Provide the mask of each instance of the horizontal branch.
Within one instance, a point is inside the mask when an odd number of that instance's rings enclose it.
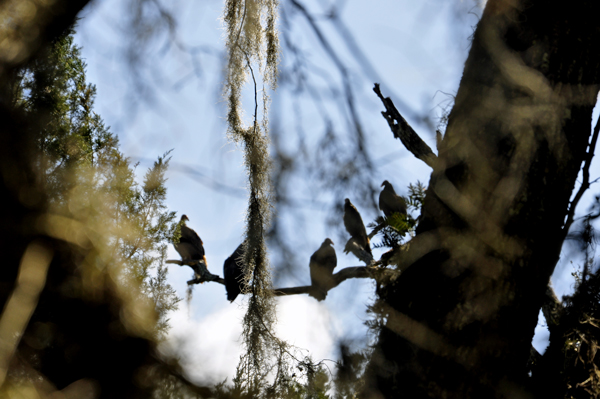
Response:
[[[374,269],[372,267],[360,266],[355,267],[349,267],[342,269],[337,273],[333,274],[331,284],[326,291],[328,291],[336,287],[345,280],[353,278],[376,278],[370,269]],[[311,286],[301,286],[297,287],[281,288],[274,289],[274,296],[282,296],[302,294],[308,294],[314,288]]]
[[[327,290],[328,291],[336,287],[344,281],[348,279],[357,278],[371,278],[376,280],[384,275],[394,273],[391,270],[375,266],[355,266],[345,268],[332,275],[331,283]],[[204,267],[205,272],[199,275],[195,269],[199,264],[201,269],[205,262],[199,261],[190,261],[168,260],[165,263],[172,264],[176,264],[182,266],[189,266],[193,268],[195,273],[195,278],[187,282],[188,285],[199,284],[205,282],[214,282],[225,285],[225,280],[219,276],[212,274]],[[304,294],[308,294],[314,288],[311,286],[299,286],[295,287],[277,288],[273,289],[275,296],[282,296]]]
[[[195,278],[187,281],[188,285],[196,284],[200,284],[206,282],[216,282],[225,285],[225,280],[219,276],[213,274],[209,272],[203,260],[192,260],[188,261],[172,260],[167,260],[166,263],[169,264],[176,264],[180,266],[189,266],[194,270]]]
[[[389,97],[384,98],[380,90],[379,84],[375,82],[374,91],[385,105],[386,111],[382,113],[394,135],[394,137],[400,139],[404,146],[417,158],[421,160],[434,169],[437,162],[437,157],[426,143],[419,136],[399,112]]]

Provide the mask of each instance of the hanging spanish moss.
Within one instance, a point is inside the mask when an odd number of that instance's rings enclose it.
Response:
[[[241,358],[235,382],[236,388],[249,393],[257,393],[265,388],[265,370],[270,370],[271,359],[278,357],[276,353],[283,353],[281,346],[286,345],[271,334],[275,318],[275,307],[265,241],[265,236],[271,213],[270,161],[268,151],[268,96],[264,87],[260,97],[254,68],[260,73],[260,79],[273,90],[276,86],[278,53],[279,46],[275,25],[278,2],[274,0],[227,0],[224,12],[224,20],[227,36],[228,61],[224,93],[228,103],[228,137],[244,148],[244,160],[248,175],[249,201],[246,222],[244,264],[248,290],[251,294],[244,322],[243,338],[246,352]],[[248,78],[252,79],[254,94],[254,112],[251,125],[246,126],[243,121],[243,112],[240,98],[242,90]],[[261,117],[259,117],[259,99],[261,104]]]

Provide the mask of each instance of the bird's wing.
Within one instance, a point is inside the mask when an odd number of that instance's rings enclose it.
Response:
[[[189,243],[185,242],[181,242],[173,245],[184,261],[185,260],[199,260],[203,259],[204,255],[203,250],[199,251],[197,247]]]
[[[406,214],[406,204],[404,198],[392,192],[384,190],[381,193],[379,202],[380,208],[387,216],[393,213],[397,212],[402,214]]]
[[[319,270],[326,275],[331,275],[333,271],[337,264],[337,259],[334,248],[329,246],[320,248],[311,256],[309,265],[311,269],[311,277],[314,270]]]
[[[385,213],[385,210],[387,206],[385,199],[385,188],[384,190],[380,192],[379,199],[379,209]]]
[[[243,245],[240,245],[232,255],[225,260],[223,269],[224,273],[224,277],[227,295],[228,300],[232,302],[238,296],[242,289],[242,281],[244,276],[243,269],[243,264],[240,258],[243,253]]]
[[[333,271],[337,265],[337,257],[334,248],[330,247],[328,247],[325,252],[324,255],[323,259],[323,263],[330,273],[333,273]]]
[[[351,236],[356,237],[366,237],[367,236],[365,227],[361,216],[357,209],[353,206],[347,206],[345,209],[344,218],[344,222],[346,229]]]
[[[181,228],[181,234],[180,243],[188,243],[195,247],[199,253],[200,252],[204,257],[205,251],[204,253],[203,243],[202,241],[196,232],[187,226],[183,225]]]

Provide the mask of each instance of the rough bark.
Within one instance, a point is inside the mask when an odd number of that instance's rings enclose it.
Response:
[[[456,100],[430,181],[415,242],[406,255],[415,260],[399,278],[380,290],[381,310],[386,322],[380,333],[374,357],[368,368],[364,397],[456,398],[527,397],[536,393],[535,387],[529,386],[526,370],[533,333],[549,279],[557,262],[563,237],[562,230],[570,198],[589,140],[591,116],[599,86],[599,54],[596,49],[600,34],[593,1],[579,1],[552,6],[542,1],[490,0],[477,27]],[[423,252],[419,241],[430,246]]]

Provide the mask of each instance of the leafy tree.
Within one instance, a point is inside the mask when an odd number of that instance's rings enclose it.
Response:
[[[169,152],[160,157],[145,174],[141,185],[136,182],[135,168],[119,150],[118,138],[105,126],[100,116],[94,112],[95,86],[86,81],[85,64],[81,57],[80,48],[73,44],[73,30],[53,41],[52,46],[28,68],[20,71],[15,89],[15,105],[21,108],[27,118],[38,121],[35,132],[37,136],[36,143],[41,153],[38,166],[48,193],[52,212],[86,223],[103,234],[107,247],[103,250],[111,256],[113,262],[124,265],[122,282],[135,281],[141,295],[152,300],[159,315],[156,330],[161,337],[168,329],[167,313],[176,309],[180,300],[167,282],[167,269],[164,262],[168,245],[173,234],[175,213],[166,210],[166,172],[170,161]]]

